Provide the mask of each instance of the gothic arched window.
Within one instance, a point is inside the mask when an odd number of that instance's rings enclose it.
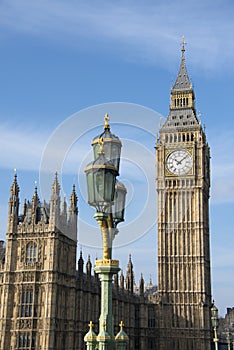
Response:
[[[155,311],[153,307],[149,307],[148,310],[148,327],[151,328],[155,328]]]
[[[20,332],[18,336],[18,349],[20,349],[29,350],[27,349],[34,350],[35,348],[35,332],[29,333],[31,332]]]
[[[33,263],[37,262],[37,244],[34,242],[30,242],[27,244],[26,251],[26,262],[29,263]]]
[[[20,313],[19,317],[32,317],[33,315],[33,290],[31,289],[24,289],[22,292],[21,300]]]

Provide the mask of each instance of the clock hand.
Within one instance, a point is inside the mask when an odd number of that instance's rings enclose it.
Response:
[[[186,159],[187,155],[179,161],[177,161],[177,165],[182,163],[183,160]]]

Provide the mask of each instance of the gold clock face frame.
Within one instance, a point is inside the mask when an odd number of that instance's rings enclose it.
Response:
[[[170,174],[181,176],[188,174],[192,168],[193,164],[193,162],[191,154],[186,150],[178,149],[180,150],[175,150],[168,155],[166,159],[166,167]]]

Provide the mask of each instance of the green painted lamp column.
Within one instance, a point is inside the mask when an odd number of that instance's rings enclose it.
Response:
[[[125,186],[115,179],[119,174],[119,168],[121,141],[114,135],[110,133],[109,118],[106,114],[105,119],[104,131],[99,137],[94,139],[92,143],[94,150],[94,161],[88,164],[85,169],[88,191],[88,202],[91,206],[95,207],[97,211],[94,217],[97,221],[101,229],[103,254],[102,259],[96,261],[94,270],[100,276],[101,286],[101,312],[99,320],[99,333],[97,336],[90,330],[85,337],[85,341],[87,344],[87,350],[93,350],[97,345],[99,350],[112,350],[116,349],[115,344],[113,315],[112,312],[112,285],[113,275],[118,273],[119,269],[119,260],[112,260],[112,243],[115,236],[118,232],[117,225],[124,220],[124,213],[126,190]],[[126,344],[126,335],[121,338],[123,331],[118,338],[117,350],[125,350],[124,341]]]
[[[113,325],[112,304],[112,278],[114,274],[118,273],[119,269],[119,261],[110,259],[105,259],[101,260],[96,260],[95,271],[97,273],[100,275],[101,287],[101,312],[99,320],[99,329],[100,331],[97,337],[98,344],[105,343],[105,347],[99,345],[99,350],[106,349],[110,350],[115,349],[114,340],[115,340],[114,335]],[[103,325],[105,325],[105,336],[103,333]]]

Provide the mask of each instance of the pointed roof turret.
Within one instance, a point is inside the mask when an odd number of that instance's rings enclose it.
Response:
[[[37,186],[35,181],[34,193],[32,199],[32,208],[36,208],[38,205],[40,201],[37,190]]]
[[[64,193],[64,197],[62,205],[62,212],[64,215],[67,211],[67,207],[66,196]]]
[[[162,131],[163,132],[167,132],[195,130],[200,129],[200,123],[196,115],[195,100],[195,96],[193,88],[188,76],[185,60],[185,42],[183,36],[182,45],[182,54],[180,68],[174,85],[171,90],[170,99],[170,109],[169,114],[164,124],[160,129],[160,135]]]
[[[23,212],[22,213],[24,217],[26,216],[27,208],[27,201],[25,197],[23,207]]]
[[[144,280],[142,272],[141,275],[139,283],[139,287],[140,295],[143,295],[144,293]]]
[[[78,199],[76,194],[75,185],[73,185],[73,188],[72,193],[70,197],[70,202],[69,211],[74,213],[77,214],[78,214],[78,210],[77,205]]]
[[[83,268],[84,262],[82,254],[82,250],[80,250],[80,256],[78,262],[78,270],[80,274],[83,274]]]
[[[125,280],[126,284],[126,289],[132,293],[133,293],[134,285],[134,277],[133,266],[131,258],[131,253],[129,256],[129,261],[127,266],[126,281]]]
[[[15,230],[18,223],[19,207],[19,186],[18,186],[16,170],[15,169],[14,179],[12,185],[10,189],[10,196],[8,204],[8,232],[12,232]]]
[[[13,195],[17,197],[18,197],[19,193],[20,189],[19,191],[19,186],[17,180],[17,174],[15,169],[14,178],[10,191],[11,195],[12,198]]]
[[[120,281],[120,288],[123,289],[124,289],[124,278],[123,271],[121,268]]]
[[[88,255],[88,260],[86,264],[86,270],[87,278],[90,278],[91,277],[92,265],[90,258],[90,255]]]
[[[56,171],[54,181],[52,185],[52,197],[53,195],[56,196],[56,195],[59,196],[60,192],[60,185],[58,179],[58,174]]]
[[[181,50],[182,54],[180,67],[176,81],[172,89],[173,90],[190,90],[192,89],[192,85],[189,79],[186,66],[185,57],[185,44],[184,37],[183,35],[181,46],[182,44],[182,48]]]

